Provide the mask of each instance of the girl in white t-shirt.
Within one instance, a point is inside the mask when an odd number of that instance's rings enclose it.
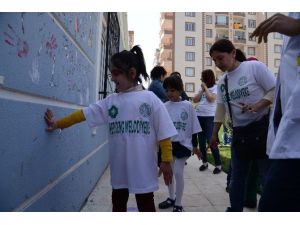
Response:
[[[200,152],[197,147],[198,143],[197,138],[197,133],[201,131],[201,128],[198,122],[195,110],[192,105],[189,101],[181,101],[181,96],[183,89],[183,82],[179,76],[168,76],[164,81],[163,86],[166,90],[166,94],[169,100],[165,105],[175,126],[178,133],[177,135],[171,138],[172,142],[172,147],[173,157],[172,168],[174,172],[174,178],[172,183],[168,186],[169,192],[169,197],[164,201],[159,204],[159,208],[164,209],[171,207],[173,207],[173,212],[182,212],[183,210],[181,202],[184,188],[184,181],[183,174],[185,162],[191,155],[193,151],[200,159]]]
[[[217,86],[215,80],[215,76],[213,71],[209,69],[202,71],[201,82],[201,88],[192,101],[199,104],[196,105],[196,110],[198,119],[201,126],[202,130],[198,135],[199,139],[199,144],[200,150],[202,154],[202,161],[203,163],[198,170],[203,171],[208,168],[207,155],[207,150],[206,146],[209,141],[211,137],[214,124],[214,117],[216,109]],[[211,148],[211,150],[215,163],[215,169],[213,170],[213,174],[217,174],[221,172],[221,165],[220,154],[218,146]]]
[[[176,135],[177,133],[164,105],[152,92],[144,90],[140,84],[141,83],[140,74],[146,80],[148,79],[142,51],[139,46],[135,46],[129,51],[125,50],[119,53],[114,54],[111,59],[111,80],[115,83],[117,92],[89,106],[75,112],[64,118],[59,120],[55,120],[52,111],[48,109],[45,115],[45,119],[48,126],[47,131],[52,131],[56,129],[62,129],[85,120],[86,120],[90,128],[102,125],[107,124],[109,141],[109,157],[111,176],[113,211],[127,211],[127,204],[129,193],[134,193],[136,196],[137,206],[140,211],[155,211],[154,198],[153,192],[158,190],[157,158],[158,142],[161,149],[162,162],[160,166],[160,170],[163,174],[166,185],[170,185],[172,178],[172,171],[170,162],[172,161],[171,141],[170,137]]]

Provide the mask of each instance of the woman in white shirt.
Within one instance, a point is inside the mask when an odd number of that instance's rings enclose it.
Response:
[[[202,154],[202,161],[203,163],[198,170],[203,171],[208,168],[207,155],[207,148],[206,146],[209,141],[211,137],[214,124],[214,117],[216,109],[217,85],[216,85],[214,72],[209,69],[203,71],[202,74],[201,81],[202,81],[200,90],[195,96],[193,100],[195,103],[199,103],[196,106],[197,117],[202,128],[202,131],[198,133],[199,144],[200,150]],[[217,145],[216,147],[212,148],[211,149],[215,163],[215,169],[213,170],[213,174],[217,174],[221,172],[221,163],[219,150]]]

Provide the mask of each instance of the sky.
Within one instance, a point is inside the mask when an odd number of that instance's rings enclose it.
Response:
[[[151,70],[153,68],[153,64],[155,52],[156,49],[159,48],[159,42],[160,20],[160,12],[141,12],[143,13],[135,12],[128,12],[128,30],[134,30],[134,45],[140,45],[143,51],[146,64],[146,68],[149,75]]]

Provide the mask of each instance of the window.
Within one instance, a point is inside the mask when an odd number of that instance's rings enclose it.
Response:
[[[221,25],[228,25],[229,24],[228,20],[228,16],[216,16],[216,24]]]
[[[251,28],[256,28],[256,20],[253,20],[249,19],[248,22],[248,27]]]
[[[185,40],[185,45],[188,46],[195,46],[195,37],[186,37]]]
[[[248,12],[249,15],[256,15],[256,12]]]
[[[251,56],[255,55],[255,47],[248,47],[248,55],[253,55]]]
[[[274,34],[273,32],[273,38],[276,39],[282,40],[283,39],[283,35],[279,33],[275,32]]]
[[[206,60],[206,66],[212,66],[212,61],[211,57],[206,57],[205,62]]]
[[[206,37],[211,38],[212,36],[212,29],[206,29]]]
[[[192,77],[196,76],[195,75],[195,68],[193,67],[185,67],[185,76]]]
[[[185,25],[185,31],[195,31],[195,23],[191,22],[186,22]]]
[[[185,12],[185,16],[188,17],[195,17],[195,12]]]
[[[277,53],[281,53],[282,49],[282,45],[275,44],[274,47],[274,52]]]
[[[212,16],[210,15],[206,15],[206,24],[212,24]]]
[[[280,64],[280,59],[274,59],[274,66],[278,68]]]
[[[205,47],[205,51],[208,52],[209,52],[212,45],[213,44],[207,43],[206,43]]]
[[[185,52],[185,60],[188,61],[195,61],[195,52]]]
[[[251,38],[249,37],[253,34],[252,33],[248,33],[248,40],[251,41],[257,42],[256,41],[256,37]]]
[[[188,92],[194,92],[195,88],[195,84],[193,83],[185,83],[185,91]]]

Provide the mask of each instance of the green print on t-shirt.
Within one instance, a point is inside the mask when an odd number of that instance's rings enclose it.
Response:
[[[173,122],[174,126],[175,126],[176,130],[179,130],[177,131],[181,130],[185,131],[186,125],[186,123],[180,121],[178,122]]]
[[[229,96],[230,100],[234,100],[242,98],[249,96],[250,96],[250,94],[248,88],[249,87],[245,87],[243,88],[234,90],[229,93],[230,97]],[[226,96],[224,92],[224,95],[222,97],[223,101],[226,102]]]
[[[129,134],[150,134],[150,125],[148,121],[132,120],[128,120],[126,121],[117,121],[109,123],[109,131],[111,135],[114,134],[122,134],[126,133]]]

